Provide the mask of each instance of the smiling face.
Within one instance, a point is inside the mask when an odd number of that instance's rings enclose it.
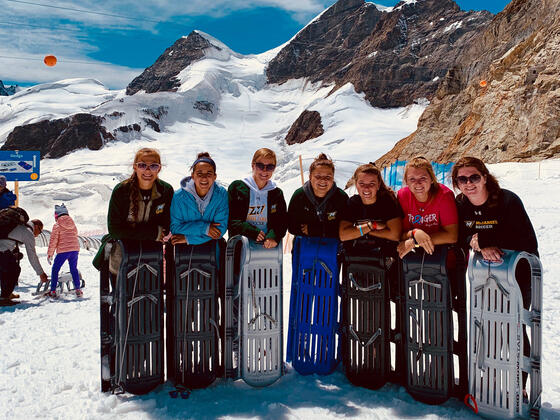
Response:
[[[133,164],[133,169],[136,174],[139,186],[141,189],[146,190],[151,189],[154,183],[157,179],[159,173],[161,169],[161,165],[158,157],[154,155],[148,154],[139,157],[137,161]]]
[[[252,176],[260,190],[265,186],[272,176],[275,168],[275,163],[273,159],[269,158],[264,158],[260,157],[252,165]]]
[[[333,170],[329,166],[321,165],[316,167],[310,175],[310,182],[314,195],[320,198],[325,197],[328,192],[332,187],[334,183],[334,174]]]
[[[420,168],[410,167],[407,172],[406,177],[406,184],[417,200],[421,202],[428,201],[430,189],[432,185],[432,181],[430,176],[427,170]]]
[[[486,176],[481,174],[475,167],[470,166],[466,166],[459,169],[457,173],[457,183],[460,190],[469,200],[473,205],[480,205],[486,202],[489,194],[486,185]],[[479,181],[475,180],[480,177]],[[460,181],[468,181],[465,183]]]
[[[207,196],[206,195],[215,181],[217,176],[212,165],[206,162],[200,162],[194,167],[192,174],[192,178],[195,184],[196,192],[201,197]]]
[[[363,172],[358,174],[356,181],[356,185],[358,193],[364,205],[371,204],[375,203],[376,199],[376,195],[379,189],[379,179],[378,175]]]

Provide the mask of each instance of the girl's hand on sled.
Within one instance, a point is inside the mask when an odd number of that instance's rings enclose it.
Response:
[[[273,239],[268,238],[268,239],[265,240],[263,244],[264,248],[268,248],[267,249],[276,247],[279,244]]]
[[[176,234],[172,235],[170,240],[173,245],[184,243],[187,243],[185,236],[181,234]]]
[[[259,233],[256,239],[256,242],[260,242],[264,241],[265,237],[265,233],[263,231],[259,231]]]
[[[397,249],[399,256],[401,259],[414,249],[415,246],[414,241],[411,237],[409,239],[402,241],[398,244]]]
[[[482,248],[480,252],[481,252],[484,259],[488,261],[495,262],[496,262],[500,261],[503,254],[504,254],[502,250],[496,247],[488,247],[486,248]]]

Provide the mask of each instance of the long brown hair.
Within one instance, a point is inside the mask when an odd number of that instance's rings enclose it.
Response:
[[[421,156],[417,156],[408,161],[405,166],[403,178],[403,184],[406,185],[407,181],[407,173],[410,168],[422,169],[426,170],[432,182],[429,192],[430,196],[435,196],[439,189],[439,184],[436,177],[432,166],[430,162],[425,157]]]
[[[393,190],[385,185],[383,178],[379,169],[372,163],[360,165],[355,171],[352,178],[354,185],[357,185],[357,179],[359,175],[363,173],[377,176],[379,184],[379,188],[376,194],[378,196],[387,195],[392,199],[396,201],[396,196]]]
[[[138,202],[140,198],[140,189],[136,173],[134,170],[132,174],[124,183],[130,184],[130,201],[132,205],[132,214],[133,220],[136,220],[138,213]],[[158,150],[153,148],[140,148],[136,153],[134,158],[133,165],[135,164],[147,156],[152,157],[155,161],[161,165],[161,158],[160,154]],[[156,177],[157,180],[157,174]]]
[[[335,167],[333,162],[325,153],[321,153],[316,157],[312,163],[309,168],[309,174],[311,175],[315,169],[316,169],[320,166],[323,166],[331,169],[334,175],[335,169]]]
[[[453,186],[456,190],[459,189],[457,178],[459,169],[466,167],[473,167],[480,172],[482,176],[486,176],[486,186],[489,196],[489,204],[493,205],[496,201],[501,189],[497,180],[489,171],[483,161],[475,157],[467,156],[459,159],[452,168],[452,180]]]

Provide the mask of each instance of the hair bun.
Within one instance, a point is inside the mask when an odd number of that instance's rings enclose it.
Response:
[[[198,159],[203,158],[201,157],[205,157],[210,158],[211,157],[209,153],[207,152],[200,152],[202,153],[198,153],[197,158]]]

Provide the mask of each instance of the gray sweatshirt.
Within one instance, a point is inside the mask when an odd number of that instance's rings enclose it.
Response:
[[[44,273],[35,249],[35,237],[33,233],[34,224],[28,221],[27,226],[23,225],[19,225],[8,234],[8,239],[0,239],[0,252],[9,251],[13,251],[16,247],[18,243],[24,245],[29,262],[38,276]]]

